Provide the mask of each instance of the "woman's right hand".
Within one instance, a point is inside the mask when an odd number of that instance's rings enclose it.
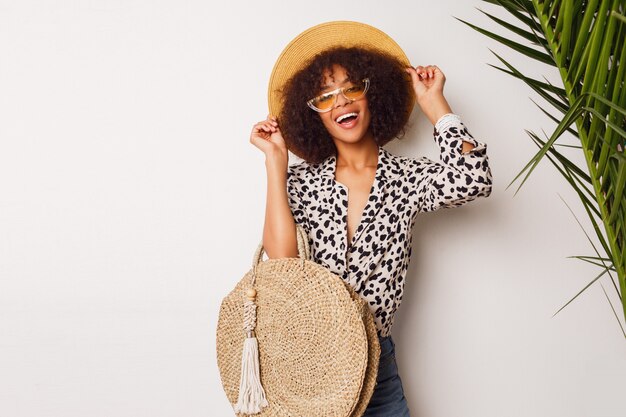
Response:
[[[275,117],[268,115],[267,119],[259,122],[254,125],[250,136],[250,142],[266,154],[266,159],[278,156],[282,159],[288,159],[288,154],[286,145]]]

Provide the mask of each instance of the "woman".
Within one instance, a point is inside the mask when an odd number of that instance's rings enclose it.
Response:
[[[485,144],[474,139],[451,109],[443,94],[445,76],[437,66],[406,66],[396,57],[384,52],[358,46],[335,46],[315,55],[290,77],[282,89],[283,105],[278,117],[271,116],[253,126],[250,142],[264,152],[268,183],[263,243],[269,258],[297,257],[295,224],[302,225],[308,234],[312,259],[330,269],[351,285],[368,303],[377,327],[381,350],[377,385],[364,416],[408,416],[409,412],[395,358],[395,345],[390,335],[394,315],[401,302],[405,277],[411,254],[411,230],[418,213],[462,205],[478,197],[490,196],[492,180]],[[382,146],[403,133],[415,102],[434,126],[434,136],[441,150],[439,163],[424,157],[416,158],[394,155],[385,150]],[[288,149],[304,160],[292,165],[288,164]]]

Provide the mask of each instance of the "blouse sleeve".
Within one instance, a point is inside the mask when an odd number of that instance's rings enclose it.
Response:
[[[301,187],[301,180],[298,175],[298,171],[296,166],[292,165],[288,167],[287,176],[287,187],[288,203],[296,224],[302,226],[308,234],[310,231],[309,220],[308,215],[302,195]]]
[[[448,113],[440,118],[434,126],[434,137],[440,148],[439,163],[424,157],[420,160],[426,167],[425,186],[420,187],[420,212],[428,212],[440,209],[460,206],[479,197],[487,197],[491,194],[492,186],[492,175],[487,154],[487,144],[474,139],[460,119],[456,114]],[[473,144],[474,148],[465,153],[462,152],[463,140]]]

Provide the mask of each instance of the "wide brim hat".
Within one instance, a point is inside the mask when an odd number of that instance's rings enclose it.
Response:
[[[295,37],[284,49],[276,61],[271,74],[268,87],[268,101],[269,111],[271,115],[277,116],[281,113],[283,100],[281,91],[286,82],[295,74],[302,69],[318,54],[324,51],[338,46],[349,47],[359,47],[381,51],[394,57],[407,67],[411,65],[410,61],[400,46],[386,33],[370,25],[354,21],[332,21],[319,24],[304,31]],[[412,99],[408,111],[410,112],[415,102],[415,96],[411,93]]]

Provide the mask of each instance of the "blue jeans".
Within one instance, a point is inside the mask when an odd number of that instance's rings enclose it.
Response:
[[[377,383],[369,403],[362,417],[410,417],[408,406],[398,371],[395,355],[395,344],[391,336],[383,337],[379,336],[379,340],[381,349],[379,366],[377,378]]]

